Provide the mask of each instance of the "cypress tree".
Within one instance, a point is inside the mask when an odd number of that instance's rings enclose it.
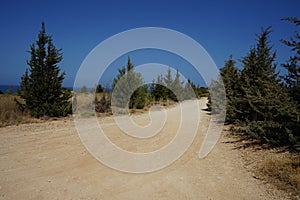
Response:
[[[52,37],[46,34],[44,21],[42,27],[38,35],[38,40],[30,46],[31,59],[26,63],[30,66],[26,70],[25,74],[21,77],[20,92],[21,97],[25,100],[25,105],[19,104],[21,108],[28,109],[33,116],[38,117],[46,116],[55,117],[65,116],[71,112],[71,92],[61,87],[66,73],[60,73],[59,63],[62,59],[62,49],[56,49],[52,41]]]

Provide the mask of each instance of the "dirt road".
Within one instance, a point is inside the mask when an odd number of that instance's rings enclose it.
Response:
[[[209,199],[279,199],[259,181],[252,177],[242,165],[238,150],[233,149],[231,144],[225,143],[226,138],[221,137],[214,149],[205,159],[200,160],[198,156],[199,150],[208,126],[210,117],[205,111],[201,111],[201,118],[198,133],[193,143],[183,156],[171,165],[161,170],[145,174],[137,174],[125,173],[114,170],[102,164],[91,155],[84,147],[77,133],[72,119],[64,119],[42,123],[25,124],[17,126],[6,127],[0,129],[0,199],[123,199]],[[98,119],[108,138],[119,147],[134,152],[149,152],[164,146],[173,138],[178,126],[178,117],[168,118],[162,131],[154,137],[143,139],[135,139],[122,134],[111,117]],[[133,117],[137,124],[144,125],[150,121],[147,113]],[[175,112],[178,107],[166,111],[170,113]],[[205,106],[205,98],[200,102]]]

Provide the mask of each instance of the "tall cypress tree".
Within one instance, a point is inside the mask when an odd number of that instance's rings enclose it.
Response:
[[[60,73],[59,63],[62,59],[62,49],[56,49],[52,41],[52,37],[46,34],[44,21],[42,27],[38,35],[38,40],[30,46],[31,59],[27,63],[29,66],[21,79],[20,90],[20,95],[25,101],[24,105],[19,104],[21,108],[28,109],[33,116],[38,117],[47,116],[54,117],[65,116],[71,112],[71,104],[70,100],[71,96],[71,92],[61,87],[66,73]]]

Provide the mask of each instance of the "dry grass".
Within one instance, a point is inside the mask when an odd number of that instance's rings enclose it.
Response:
[[[245,168],[252,173],[253,177],[254,177],[279,189],[286,193],[286,199],[300,200],[300,152],[291,152],[284,148],[272,148],[267,145],[263,145],[258,142],[246,140],[238,135],[234,135],[230,134],[230,125],[225,128],[225,134],[228,136],[229,140],[227,143],[233,143],[236,149],[240,149],[241,155]]]
[[[15,103],[15,98],[20,102],[24,103],[23,99],[16,95],[14,95],[0,94],[0,127],[4,127],[6,126],[22,124],[27,123],[39,123],[47,121],[62,119],[66,120],[67,119],[71,119],[72,117],[73,116],[68,116],[63,118],[43,117],[38,119],[30,116],[29,112],[25,112],[23,113],[20,111],[18,106],[16,102]]]
[[[14,99],[19,97],[13,95],[0,95],[0,127],[10,125],[17,124],[21,122],[25,118],[27,118],[27,115],[23,114],[19,109]]]
[[[295,199],[296,199],[300,197],[300,155],[295,153],[290,153],[284,152],[286,153],[280,153],[270,154],[258,167],[259,172],[275,185],[279,188],[283,190],[288,191],[294,195]]]
[[[29,113],[27,112],[22,113],[19,108],[15,100],[16,99],[20,102],[24,101],[18,96],[16,95],[1,94],[0,97],[0,127],[2,127],[26,123],[34,123],[41,122],[48,119],[38,119],[31,117]]]

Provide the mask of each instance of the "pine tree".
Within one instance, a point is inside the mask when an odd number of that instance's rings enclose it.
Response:
[[[164,78],[165,79],[163,79],[165,84],[167,88],[171,88],[171,86],[173,82],[172,74],[170,66],[167,71],[167,73]]]
[[[290,129],[296,141],[298,148],[299,151],[300,147],[300,63],[299,65],[300,59],[300,35],[298,31],[296,31],[295,36],[290,39],[289,41],[285,40],[281,40],[284,44],[291,48],[291,49],[295,54],[289,58],[289,60],[284,64],[282,64],[283,67],[287,69],[287,74],[284,76],[285,86],[289,94],[293,101],[295,101],[297,105],[297,112],[290,122]],[[300,20],[296,18],[286,18],[282,20],[286,20],[296,25],[296,26],[300,26]]]
[[[288,59],[290,60],[288,60],[286,64],[281,65],[287,69],[287,73],[284,78],[286,84],[287,90],[288,88],[289,93],[294,100],[297,101],[299,111],[300,109],[300,63],[299,65],[300,57],[300,36],[299,32],[296,31],[296,32],[295,36],[290,39],[289,41],[285,40],[281,40],[284,44],[291,48],[291,50],[296,53]],[[296,18],[286,18],[283,20],[286,20],[293,23],[297,26],[300,26],[300,20]]]
[[[156,101],[156,86],[155,79],[153,79],[149,89],[150,89],[150,93],[151,101]]]
[[[239,94],[238,98],[236,98],[237,111],[236,115],[238,120],[242,122],[244,122],[248,120],[251,120],[251,118],[254,118],[254,113],[253,113],[251,108],[247,97],[246,96],[246,92],[247,88],[251,87],[251,85],[257,85],[257,79],[258,81],[257,74],[258,76],[257,69],[257,59],[256,50],[253,46],[253,48],[251,48],[247,56],[243,57],[241,61],[244,65],[242,70],[241,73],[240,80],[238,88],[238,94]]]
[[[176,96],[172,90],[172,85],[174,80],[173,79],[172,74],[170,66],[167,71],[167,73],[163,79],[164,80],[165,92],[167,99],[170,100],[177,101],[177,100]]]
[[[237,120],[238,108],[239,105],[237,104],[238,100],[239,92],[239,72],[237,68],[235,66],[235,62],[232,57],[232,55],[230,55],[230,59],[225,62],[225,66],[220,70],[220,74],[223,81],[225,88],[227,101],[226,99],[226,121],[231,122],[233,122]]]
[[[133,95],[131,96],[130,101],[129,108],[142,109],[149,103],[148,96],[148,86],[146,85],[142,85],[134,91]]]
[[[226,95],[225,91],[224,86],[222,83],[221,77],[219,76],[218,80],[212,80],[209,87],[209,93],[207,105],[208,108],[207,109],[209,112],[210,110],[212,114],[221,114],[221,115],[225,114],[226,108]]]
[[[142,109],[147,104],[148,92],[148,86],[146,85],[142,86],[143,84],[143,78],[140,73],[135,72],[134,70],[134,66],[131,62],[129,57],[128,56],[128,61],[126,67],[119,69],[119,73],[115,79],[114,79],[112,87],[114,91],[113,92],[113,99],[112,106],[122,108],[127,108],[131,109],[133,108]],[[136,86],[140,86],[137,89]]]
[[[21,97],[25,100],[25,105],[19,104],[21,108],[28,109],[33,116],[38,117],[47,116],[54,117],[65,116],[71,112],[71,92],[61,87],[66,73],[61,73],[58,64],[62,59],[62,49],[56,49],[52,41],[52,37],[46,34],[44,22],[42,23],[42,27],[38,35],[38,40],[30,46],[31,59],[27,63],[29,66],[21,79],[20,90]]]
[[[175,77],[172,83],[171,84],[171,94],[170,98],[174,101],[176,102],[181,101],[184,99],[184,95],[183,92],[184,92],[182,84],[184,83],[180,81],[180,75],[178,70],[177,69]]]
[[[156,80],[156,84],[155,81],[153,81],[151,89],[151,93],[152,99],[153,97],[155,101],[166,100],[167,100],[168,97],[166,93],[167,93],[167,89],[164,85],[163,79],[162,75],[158,75]]]
[[[247,125],[245,131],[252,136],[259,139],[264,142],[268,142],[275,145],[281,145],[293,143],[296,139],[291,131],[291,126],[290,121],[295,114],[295,104],[293,104],[285,91],[281,87],[279,83],[278,74],[275,70],[276,66],[275,62],[276,52],[273,51],[268,39],[271,32],[270,28],[262,30],[261,34],[257,35],[257,43],[255,48],[251,48],[248,56],[244,57],[242,61],[244,65],[241,75],[241,80],[240,84],[241,86],[243,99],[237,102],[241,104],[240,109],[246,109],[238,111],[242,114],[243,118]]]
[[[183,90],[184,90],[183,95],[184,93],[183,99],[186,100],[191,99],[197,97],[198,97],[198,92],[196,87],[194,83],[189,79],[188,79]],[[194,95],[193,93],[194,91]]]
[[[127,65],[126,66],[127,72],[131,71],[131,69],[132,71],[134,67],[132,63],[131,62],[130,58],[128,55]]]
[[[244,68],[241,75],[241,83],[244,95],[246,97],[247,103],[243,108],[248,107],[246,119],[250,120],[263,120],[265,116],[266,110],[269,106],[266,106],[268,99],[266,99],[266,95],[273,89],[277,89],[278,85],[278,73],[275,72],[276,66],[274,63],[276,55],[276,52],[272,52],[272,48],[273,47],[269,46],[268,36],[271,32],[271,28],[268,28],[264,30],[263,29],[261,34],[257,36],[258,43],[255,48],[251,48],[250,52],[247,56],[243,58],[242,63],[244,64]]]

